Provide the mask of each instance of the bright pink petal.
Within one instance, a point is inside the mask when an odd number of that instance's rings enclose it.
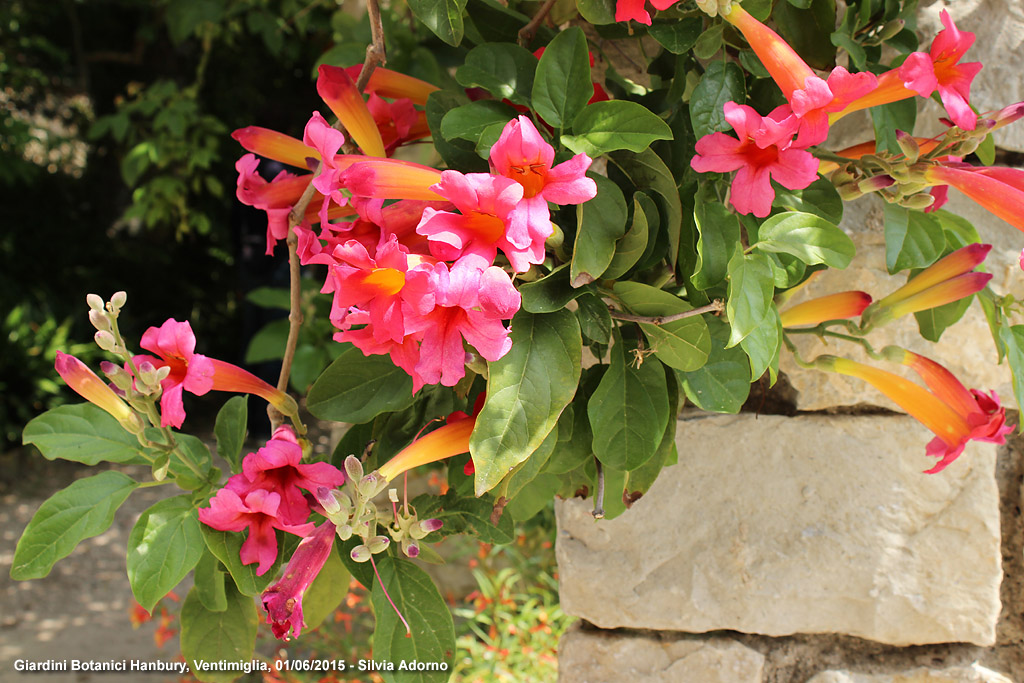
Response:
[[[774,190],[771,186],[768,167],[755,168],[744,166],[738,170],[732,182],[730,192],[730,202],[741,214],[752,214],[758,217],[765,217],[770,213],[771,205],[775,195]]]
[[[625,22],[631,20],[650,26],[652,24],[650,15],[644,9],[645,0],[617,0],[616,5],[615,22]]]

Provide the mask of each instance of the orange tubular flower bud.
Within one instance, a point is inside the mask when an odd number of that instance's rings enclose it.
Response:
[[[991,245],[976,243],[957,250],[939,260],[911,279],[903,286],[877,302],[878,308],[889,308],[909,298],[947,281],[967,273],[983,262],[991,249]],[[984,282],[978,288],[969,293],[980,290],[984,286]],[[963,294],[960,298],[969,294]]]
[[[739,4],[734,4],[727,10],[722,13],[723,18],[738,29],[742,34],[788,100],[794,91],[803,89],[807,78],[817,76],[814,72],[800,57],[778,34],[745,11]]]
[[[351,164],[342,176],[341,184],[351,191],[353,195],[381,199],[407,199],[433,201],[445,200],[430,188],[441,181],[441,172],[428,166],[392,159],[380,159],[361,157],[361,161]]]
[[[872,300],[870,295],[861,291],[847,291],[813,299],[794,306],[780,314],[782,326],[788,328],[798,326],[813,326],[829,320],[845,319],[859,316]]]
[[[294,399],[286,393],[281,391],[249,372],[235,365],[215,359],[208,359],[214,368],[212,390],[253,394],[261,397],[283,414],[289,416],[294,416],[298,414],[298,408]]]
[[[57,350],[55,368],[64,381],[77,393],[88,401],[101,408],[115,418],[125,429],[134,434],[140,433],[144,427],[135,412],[102,380],[82,362],[73,356]]]
[[[424,105],[432,92],[440,89],[436,86],[416,78],[380,67],[376,67],[371,75],[364,90],[368,93],[375,93],[380,96],[393,99],[408,98],[415,104]]]
[[[276,131],[256,126],[250,126],[233,131],[231,136],[246,150],[256,154],[297,168],[308,169],[307,159],[320,160],[320,154],[313,148],[306,145],[297,139]]]
[[[964,442],[972,431],[964,417],[936,396],[920,386],[895,374],[844,358],[827,357],[818,361],[819,367],[866,381],[939,437],[947,446],[954,447]]]
[[[971,272],[950,279],[921,292],[908,297],[888,308],[888,319],[896,319],[905,315],[934,308],[963,299],[983,289],[993,276],[988,273],[975,273]]]
[[[316,90],[365,154],[375,157],[385,157],[386,153],[380,132],[373,117],[362,96],[356,88],[355,83],[344,69],[327,65],[320,65]]]
[[[1013,173],[1016,169],[1007,169],[972,167],[931,166],[925,172],[925,180],[934,185],[952,185],[993,214],[1024,232],[1024,179]]]
[[[406,471],[418,466],[437,461],[469,451],[469,440],[476,423],[476,416],[455,419],[446,425],[414,441],[379,469],[379,474],[389,481]]]

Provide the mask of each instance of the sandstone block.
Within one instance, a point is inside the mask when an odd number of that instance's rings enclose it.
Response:
[[[700,633],[723,629],[777,636],[799,633],[841,633],[897,645],[961,641],[984,645],[994,644],[1002,572],[997,488],[994,480],[995,446],[974,443],[940,475],[923,475],[932,460],[923,454],[931,433],[906,417],[796,417],[739,415],[706,417],[678,423],[679,464],[664,470],[650,491],[619,519],[594,522],[590,505],[578,500],[558,501],[558,557],[562,609],[603,628],[630,627]]]
[[[852,673],[848,671],[826,671],[814,676],[806,683],[1014,683],[1008,677],[976,664],[966,667],[954,667],[941,669],[919,668],[894,674],[874,674]]]

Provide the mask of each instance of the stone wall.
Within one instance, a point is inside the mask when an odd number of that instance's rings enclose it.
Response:
[[[618,519],[595,522],[589,501],[557,501],[560,590],[563,610],[582,619],[562,640],[559,679],[564,683],[627,681],[634,683],[1024,683],[1024,438],[1013,436],[1005,447],[974,443],[940,475],[922,474],[935,462],[923,454],[931,434],[860,380],[801,369],[783,354],[788,416],[746,413],[730,417],[685,411],[677,429],[678,464],[665,470],[648,493]],[[982,112],[1024,100],[1024,82],[1019,71],[1024,52],[1024,2],[1020,0],[921,1],[921,34],[935,35],[940,9],[949,8],[960,28],[979,34],[966,59],[986,64],[972,88],[972,100]],[[874,347],[896,343],[942,361],[969,386],[990,389],[1011,400],[1010,374],[997,360],[985,318],[976,305],[934,345],[920,339],[912,316],[871,334]],[[843,226],[857,244],[857,258],[846,271],[828,272],[793,301],[847,289],[864,289],[878,299],[903,283],[885,272],[881,202],[868,197],[847,205]],[[970,220],[993,250],[985,264],[996,292],[1024,298],[1024,280],[1017,262],[1024,242],[1021,233],[952,190],[947,209]],[[868,361],[858,349],[803,336],[797,344],[803,358],[830,352]],[[1000,131],[996,144],[1005,151],[1024,152],[1024,123]],[[836,131],[835,148],[863,140],[852,120]],[[919,118],[918,134],[936,133],[929,121],[940,113],[930,102]]]

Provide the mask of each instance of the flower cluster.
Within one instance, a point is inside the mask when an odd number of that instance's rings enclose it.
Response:
[[[424,130],[411,118],[410,107],[422,100],[395,100],[385,117],[381,98],[365,103],[346,70],[321,65],[317,90],[365,154],[339,154],[347,139],[315,112],[308,123],[302,142],[274,133],[244,129],[234,135],[248,149],[282,161],[315,160],[320,170],[315,177],[280,176],[268,184],[254,175],[258,161],[250,154],[239,160],[239,199],[268,211],[268,250],[287,233],[281,208],[295,202],[311,181],[321,201],[316,220],[308,216],[296,226],[301,263],[327,265],[328,273],[322,292],[334,294],[330,319],[337,329],[335,340],[354,344],[367,355],[386,354],[413,378],[413,392],[425,384],[453,386],[464,376],[468,344],[488,362],[501,358],[512,346],[506,323],[520,307],[520,297],[508,274],[524,272],[545,259],[545,242],[553,233],[548,204],[577,204],[596,196],[596,183],[585,175],[592,160],[583,153],[555,166],[554,149],[525,115],[509,122],[490,152],[491,173],[439,172],[426,166],[388,158],[386,154]],[[390,93],[411,91],[407,83]],[[495,265],[501,253],[508,266]],[[279,204],[266,197],[288,197]],[[344,214],[351,220],[331,222]],[[319,232],[311,226],[319,219]]]
[[[199,509],[199,520],[215,529],[238,532],[248,528],[248,536],[241,549],[240,557],[243,564],[258,563],[257,574],[261,575],[267,572],[276,560],[278,552],[275,528],[303,537],[313,532],[314,524],[308,521],[311,509],[302,490],[315,494],[317,488],[340,486],[345,480],[344,473],[327,463],[302,464],[302,449],[291,427],[281,426],[263,447],[243,459],[242,472],[231,477],[226,484],[210,501],[210,507]]]

